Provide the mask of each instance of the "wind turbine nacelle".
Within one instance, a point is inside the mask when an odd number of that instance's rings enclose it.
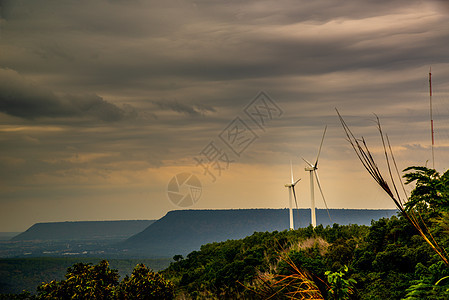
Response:
[[[313,167],[307,166],[306,168],[305,166],[305,171],[313,171],[316,169]]]

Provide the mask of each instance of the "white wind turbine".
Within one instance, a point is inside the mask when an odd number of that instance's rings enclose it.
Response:
[[[311,206],[311,218],[312,226],[316,228],[316,211],[314,195],[314,176],[315,176],[317,183],[319,189],[325,205],[328,214],[331,221],[332,221],[331,217],[330,216],[325,198],[321,187],[317,171],[318,161],[323,143],[325,135],[327,129],[327,125],[324,130],[324,131],[319,149],[315,163],[313,164],[303,158],[302,159],[306,162],[308,166],[305,167],[305,171],[309,171],[310,177],[310,184]]]
[[[289,214],[290,226],[290,230],[294,230],[293,214],[292,201],[292,194],[293,194],[296,206],[298,208],[296,195],[295,190],[295,186],[301,179],[294,181],[293,173],[292,162],[291,163],[291,183],[287,184],[284,186],[289,188]]]

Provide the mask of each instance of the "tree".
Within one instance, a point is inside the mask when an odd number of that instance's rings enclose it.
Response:
[[[117,291],[117,299],[174,299],[174,285],[170,281],[166,280],[159,274],[152,271],[142,264],[138,264],[134,269],[130,277],[126,276],[119,285]]]
[[[178,262],[184,259],[183,256],[178,254],[179,255],[174,255],[173,258],[174,261]]]
[[[354,294],[354,286],[357,282],[353,279],[345,279],[347,271],[348,273],[348,268],[346,265],[338,272],[325,271],[325,275],[327,276],[327,280],[330,286],[328,292],[329,299],[334,299],[339,300],[346,299],[350,299],[350,296]]]
[[[413,209],[420,208],[431,209],[431,211],[436,212],[449,211],[449,169],[442,176],[434,169],[418,166],[413,166],[404,169],[404,172],[411,171],[403,176],[406,180],[406,184],[416,183],[416,185],[409,199],[405,204],[405,208],[409,211]]]
[[[74,265],[67,270],[66,279],[61,281],[52,281],[49,283],[44,283],[37,288],[37,299],[174,299],[174,287],[172,283],[164,279],[161,275],[150,270],[142,264],[137,265],[134,269],[130,277],[126,276],[119,284],[119,276],[117,270],[110,270],[108,261],[104,260],[95,265],[80,263]]]
[[[414,283],[406,290],[407,294],[405,300],[433,299],[438,300],[448,299],[449,295],[449,283],[447,279],[449,279],[449,270],[443,262],[438,262],[433,264],[428,268],[422,264],[418,263],[415,268],[415,274],[420,278],[411,282]]]
[[[117,270],[110,270],[108,261],[104,260],[97,265],[78,263],[69,268],[65,276],[67,280],[57,281],[52,281],[49,283],[45,283],[37,288],[37,299],[109,299],[113,298],[115,286],[118,286],[118,278],[119,276]]]

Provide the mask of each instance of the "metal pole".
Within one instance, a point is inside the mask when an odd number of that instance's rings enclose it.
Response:
[[[431,137],[432,145],[431,143],[432,157],[432,168],[435,169],[434,149],[434,130],[433,121],[432,102],[432,89],[431,72],[431,68],[430,66],[429,75],[429,86],[430,110],[431,128]]]

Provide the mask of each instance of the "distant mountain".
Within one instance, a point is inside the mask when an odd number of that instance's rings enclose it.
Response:
[[[0,232],[0,241],[4,241],[9,240],[13,237],[21,233],[22,232]]]
[[[148,257],[168,257],[178,254],[184,255],[200,248],[200,246],[207,243],[223,241],[230,239],[239,239],[257,232],[274,231],[282,231],[289,228],[288,209],[242,209],[240,210],[185,210],[171,211],[141,232],[129,238],[121,244],[121,248],[128,254],[141,255]],[[397,210],[339,209],[329,209],[332,221],[330,221],[325,209],[317,209],[317,223],[326,226],[335,223],[342,225],[353,224],[370,225],[371,221],[396,214]],[[298,211],[294,211],[295,228],[308,226],[310,222],[310,209],[299,209],[299,223],[297,219]]]
[[[36,223],[24,232],[19,234],[11,239],[11,241],[52,240],[103,240],[112,239],[116,240],[125,239],[140,232],[156,221],[154,220],[125,220],[121,221],[90,221],[68,222]]]

